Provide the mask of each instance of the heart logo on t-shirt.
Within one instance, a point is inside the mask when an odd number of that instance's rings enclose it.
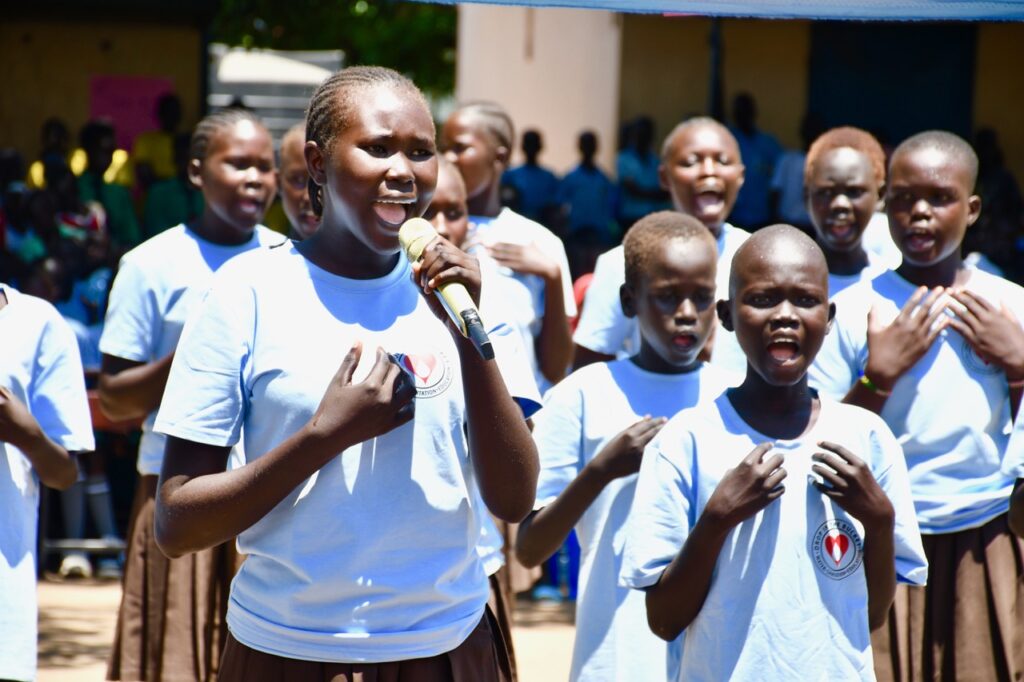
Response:
[[[848,550],[850,542],[848,537],[841,533],[834,533],[827,536],[824,541],[825,549],[828,554],[833,560],[837,567],[841,564],[843,557]]]
[[[407,354],[403,356],[403,365],[415,376],[422,382],[426,382],[430,378],[438,361],[434,355],[411,355]]]
[[[863,542],[856,527],[848,520],[841,518],[833,518],[822,523],[814,534],[809,547],[812,560],[820,572],[831,579],[840,580],[856,572],[862,564],[863,552]]]

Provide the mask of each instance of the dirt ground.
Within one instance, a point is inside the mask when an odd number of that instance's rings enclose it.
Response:
[[[119,583],[88,581],[61,581],[54,577],[39,582],[39,682],[94,682],[103,680],[120,597]],[[568,678],[573,637],[572,608],[563,604],[520,602],[516,611],[516,623],[513,633],[521,682],[562,682]]]

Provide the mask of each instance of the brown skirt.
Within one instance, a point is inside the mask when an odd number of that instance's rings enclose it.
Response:
[[[504,588],[504,583],[500,577],[504,567],[489,577],[490,590],[487,604],[494,616],[495,635],[500,647],[504,647],[504,653],[509,663],[509,674],[510,682],[518,681],[512,634],[512,619],[513,615],[508,592]]]
[[[176,559],[168,559],[156,545],[154,530],[156,476],[141,476],[136,491],[127,544],[122,598],[113,647],[107,673],[107,680],[183,682],[215,682],[227,636],[226,613],[231,581],[240,561],[233,542]]]
[[[254,650],[240,643],[229,634],[219,682],[510,682],[510,676],[507,659],[502,654],[503,649],[491,610],[487,607],[481,621],[465,641],[452,651],[432,657],[385,663],[322,663],[286,658]]]
[[[1003,514],[981,527],[955,533],[923,536],[923,543],[929,566],[928,587],[899,586],[887,623],[872,634],[876,673],[879,682],[901,682],[943,680],[990,682],[1024,679],[1024,542],[1008,531],[1007,516]]]

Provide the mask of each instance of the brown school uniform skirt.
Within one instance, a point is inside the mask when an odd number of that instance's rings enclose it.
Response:
[[[878,682],[901,682],[943,680],[962,682],[992,682],[1024,679],[1024,541],[1010,533],[1005,513],[979,528],[954,533],[923,536],[923,544],[929,564],[927,587],[899,586],[886,624],[871,634]]]
[[[452,651],[428,658],[382,663],[327,663],[304,661],[282,657],[254,650],[238,642],[229,633],[219,680],[225,682],[510,682],[511,675],[492,611],[487,607],[481,621],[465,641]]]
[[[216,680],[227,635],[226,614],[230,584],[239,563],[234,541],[171,561],[156,546],[154,530],[156,476],[141,476],[137,487],[127,545],[122,598],[113,647],[107,673],[107,680],[182,682],[211,682]]]

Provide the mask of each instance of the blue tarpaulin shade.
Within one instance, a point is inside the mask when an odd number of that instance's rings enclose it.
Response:
[[[1024,21],[1024,0],[859,0],[855,1],[833,0],[549,0],[469,0],[473,2],[489,4],[546,7],[587,8],[636,13],[685,14],[726,17],[752,17],[786,19],[885,20],[907,21],[940,20],[981,21]],[[439,2],[443,4],[459,4],[454,0],[418,0],[422,2]]]

